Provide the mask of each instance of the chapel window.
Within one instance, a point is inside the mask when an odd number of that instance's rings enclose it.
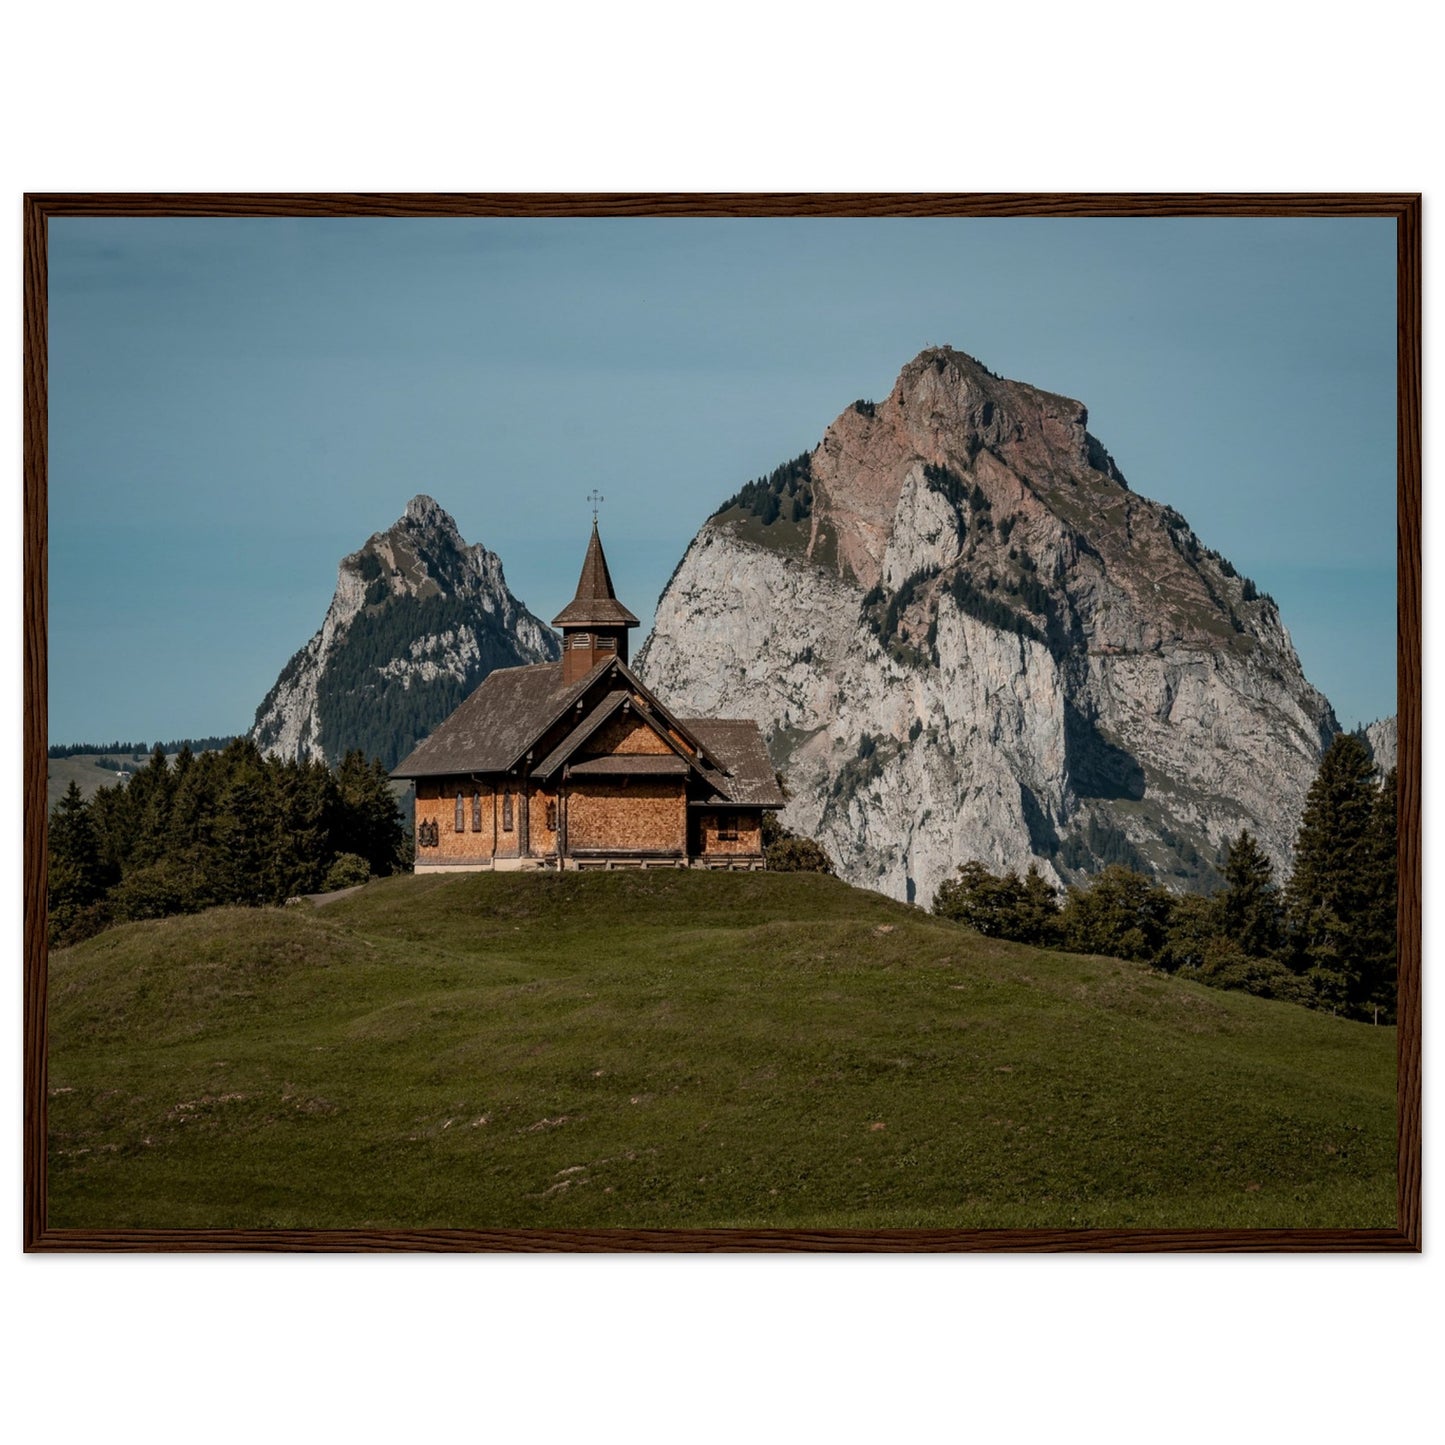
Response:
[[[463,794],[459,789],[456,796],[455,811],[455,831],[461,833],[464,829],[464,805]]]
[[[482,827],[482,802],[480,790],[475,790],[472,799],[472,819],[471,823],[472,831],[480,831]]]
[[[514,826],[513,811],[513,798],[511,792],[505,792],[502,798],[502,826],[504,831],[512,831]]]
[[[546,807],[546,825],[549,830],[555,831],[557,827],[557,804],[555,800],[548,800]]]

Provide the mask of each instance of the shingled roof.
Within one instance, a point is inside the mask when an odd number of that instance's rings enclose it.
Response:
[[[507,771],[535,738],[592,684],[599,672],[613,664],[605,661],[571,685],[564,683],[561,661],[496,670],[391,772],[394,778],[411,778],[457,774]]]
[[[617,600],[598,532],[595,519],[576,593],[573,600],[553,620],[553,626],[578,627],[601,625],[621,625],[630,627],[638,625],[638,618]]]
[[[707,751],[723,764],[726,775],[709,768],[703,769],[717,796],[706,801],[712,803],[731,802],[740,806],[781,807],[786,803],[758,724],[751,720],[711,719],[682,719],[686,728],[697,736]]]
[[[526,750],[553,727],[608,670],[628,687],[614,689],[537,765],[536,776],[553,774],[636,692],[653,703],[662,721],[652,716],[652,708],[639,704],[636,711],[666,738],[666,723],[676,724],[702,748],[703,761],[695,762],[676,754],[643,764],[641,755],[626,760],[590,759],[573,765],[573,772],[604,774],[619,771],[672,773],[694,769],[713,791],[705,801],[711,804],[778,808],[785,802],[758,725],[751,720],[675,719],[619,659],[606,659],[570,686],[564,682],[561,661],[493,671],[480,686],[391,772],[393,777],[403,779],[503,772],[513,767]]]

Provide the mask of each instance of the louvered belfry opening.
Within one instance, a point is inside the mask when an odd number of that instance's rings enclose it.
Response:
[[[627,663],[629,655],[629,630],[638,625],[638,619],[617,600],[595,518],[575,596],[552,623],[562,631],[564,681],[570,684],[585,676],[601,661],[616,657]]]

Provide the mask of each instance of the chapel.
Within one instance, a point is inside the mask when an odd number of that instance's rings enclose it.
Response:
[[[392,771],[392,778],[414,782],[415,872],[537,868],[693,867],[762,869],[762,817],[785,801],[758,725],[750,720],[677,717],[628,667],[628,637],[639,621],[616,597],[595,518],[575,597],[552,622],[562,633],[562,660],[495,671]]]

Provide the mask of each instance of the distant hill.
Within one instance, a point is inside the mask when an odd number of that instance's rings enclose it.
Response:
[[[47,813],[53,808],[74,780],[87,802],[101,788],[125,782],[132,772],[142,767],[151,754],[151,747],[127,744],[102,750],[74,751],[69,747],[52,748],[47,759]],[[193,751],[201,751],[210,746],[222,746],[231,739],[218,737],[195,740],[190,743]],[[165,747],[166,757],[173,760],[179,750],[179,744],[174,742]]]
[[[353,747],[392,766],[456,707],[492,670],[559,658],[559,639],[508,590],[499,558],[479,544],[465,544],[452,518],[430,496],[415,496],[396,523],[341,560],[335,594],[321,627],[289,661],[258,708],[251,736],[264,751],[288,758],[337,762]]]
[[[50,1224],[54,1227],[629,1227],[1387,1226],[1395,1224],[1395,1032],[1163,976],[1140,965],[1006,945],[822,875],[670,872],[391,878],[323,908],[225,910],[116,928],[49,960]]]

